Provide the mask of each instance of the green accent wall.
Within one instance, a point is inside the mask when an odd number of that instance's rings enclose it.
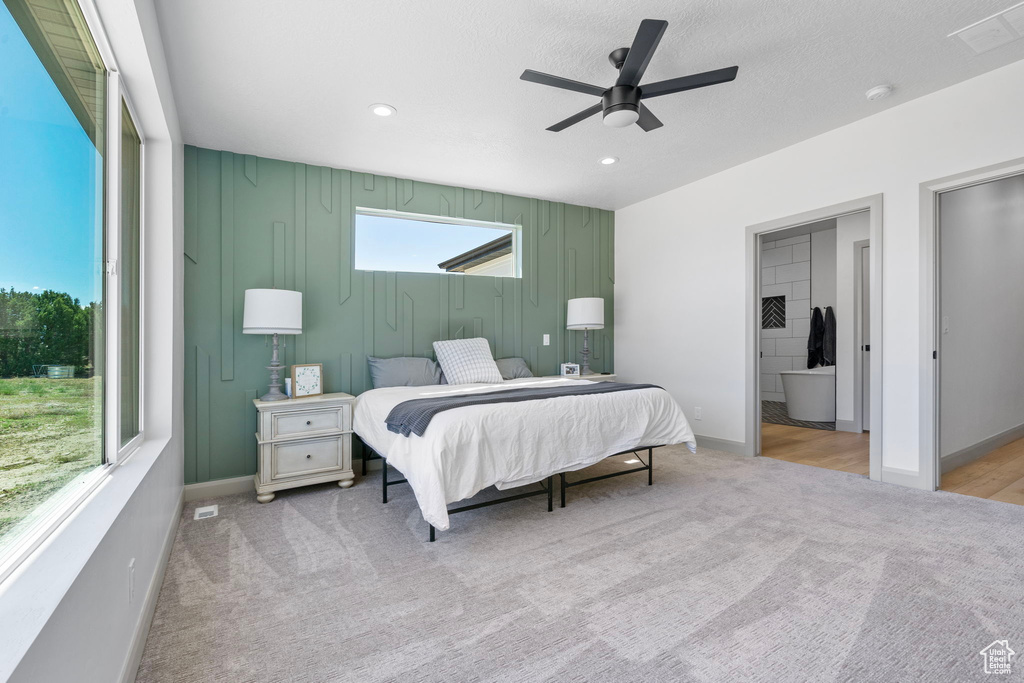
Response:
[[[495,357],[524,356],[534,374],[557,374],[559,363],[577,359],[583,333],[565,330],[566,301],[573,297],[602,296],[606,304],[606,328],[591,333],[592,367],[596,372],[613,370],[614,213],[593,208],[185,146],[185,482],[189,484],[256,473],[256,412],[250,401],[266,392],[270,354],[269,338],[241,333],[244,291],[251,288],[285,288],[304,292],[303,334],[285,337],[284,363],[323,363],[325,390],[357,394],[370,388],[366,356],[433,356],[432,341],[482,336],[489,340]],[[362,271],[353,269],[354,217],[356,206],[511,223],[522,226],[522,278]],[[544,333],[551,334],[551,346],[541,344]]]

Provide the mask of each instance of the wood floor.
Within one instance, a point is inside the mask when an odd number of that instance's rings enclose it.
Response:
[[[773,424],[762,423],[762,456],[830,469],[865,475],[869,475],[869,433],[856,434],[848,432],[819,430]],[[947,473],[942,477],[941,490],[1015,504],[1024,505],[1024,439],[1020,439],[968,464]]]
[[[830,469],[859,474],[866,476],[869,474],[869,433],[856,433],[813,429],[766,423],[762,423],[762,456]]]
[[[941,481],[941,490],[1022,505],[1024,505],[1024,439],[1019,439],[972,462],[944,474]]]

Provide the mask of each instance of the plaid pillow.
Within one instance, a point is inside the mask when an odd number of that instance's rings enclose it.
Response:
[[[491,353],[487,340],[482,338],[435,341],[433,345],[438,362],[448,383],[453,385],[473,383],[501,383],[503,379]]]

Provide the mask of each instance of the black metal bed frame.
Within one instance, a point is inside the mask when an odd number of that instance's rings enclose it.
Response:
[[[663,446],[651,446],[627,450],[606,456],[608,458],[633,453],[643,464],[638,467],[574,481],[568,481],[564,472],[558,474],[560,481],[560,508],[566,507],[566,489],[610,478],[644,471],[648,471],[648,486],[653,485],[653,450]],[[447,514],[453,514],[546,494],[548,511],[553,512],[554,475],[550,475],[546,479],[536,483],[540,486],[540,490],[530,491],[481,502],[448,509]],[[387,459],[364,444],[362,471],[365,476],[368,459],[382,459],[382,504],[388,504],[388,487],[409,482],[406,478],[389,481]],[[436,528],[429,522],[429,542],[436,541]],[[648,451],[648,460],[645,464],[639,454],[643,449]],[[368,458],[367,453],[372,454],[376,458]]]

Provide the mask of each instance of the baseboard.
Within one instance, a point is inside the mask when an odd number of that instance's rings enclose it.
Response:
[[[911,488],[931,491],[935,488],[928,482],[924,481],[920,472],[882,466],[881,481],[884,483],[893,484]]]
[[[247,492],[255,491],[253,475],[189,484],[184,487],[184,502],[191,502]]]
[[[837,419],[835,422],[835,427],[836,431],[852,432],[861,434],[862,430],[857,429],[854,420],[841,420]]]
[[[160,591],[162,586],[185,500],[185,491],[183,490],[178,500],[173,517],[166,534],[158,560],[156,571],[147,590],[144,605],[134,632],[130,649],[119,679],[123,683],[134,683],[144,650],[150,628],[155,612]]]
[[[698,447],[705,448],[743,455],[746,455],[746,443],[737,441],[708,436],[694,435],[697,441]]]
[[[1024,423],[988,438],[978,443],[940,458],[941,471],[943,474],[974,461],[995,450],[1024,437]]]

